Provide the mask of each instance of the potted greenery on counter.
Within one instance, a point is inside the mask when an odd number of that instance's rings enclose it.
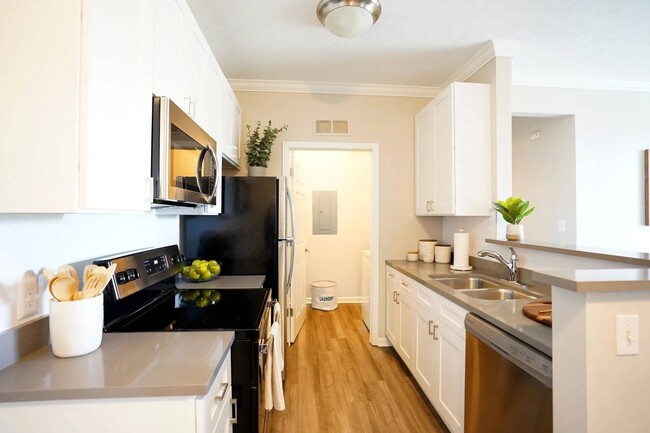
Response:
[[[520,224],[523,218],[531,214],[535,208],[529,208],[529,201],[525,201],[521,198],[517,197],[510,197],[503,201],[493,202],[494,209],[502,215],[504,220],[508,223],[506,230],[506,240],[523,241],[524,237],[524,229],[522,224]]]
[[[248,172],[249,176],[265,176],[267,165],[271,155],[271,149],[277,136],[288,128],[287,125],[277,128],[272,127],[272,123],[270,119],[267,124],[261,132],[261,121],[257,122],[255,129],[252,130],[251,125],[246,125],[248,141],[247,142],[247,149],[246,153],[248,166]]]

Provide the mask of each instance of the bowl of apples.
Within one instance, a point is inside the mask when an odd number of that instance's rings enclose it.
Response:
[[[196,283],[214,280],[219,274],[221,270],[221,264],[215,260],[207,260],[197,259],[187,263],[183,267],[181,274],[182,280],[189,282],[196,282]]]

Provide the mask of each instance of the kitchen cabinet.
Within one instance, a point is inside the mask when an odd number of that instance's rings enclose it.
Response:
[[[36,9],[32,2],[11,1],[0,4],[0,14],[12,18],[4,20],[0,38],[21,42],[1,45],[0,52],[3,59],[12,59],[3,64],[0,86],[3,95],[9,102],[0,114],[0,125],[6,145],[0,163],[0,179],[6,187],[0,193],[0,213],[57,213],[143,211],[149,209],[151,198],[150,159],[151,145],[151,108],[153,49],[153,0],[82,0],[63,2],[45,2]]]
[[[452,433],[463,433],[465,360],[465,338],[464,319],[466,310],[421,284],[390,267],[386,267],[387,311],[387,337],[413,375],[427,397]]]
[[[237,421],[232,418],[232,402],[231,357],[229,352],[206,395],[197,396],[179,396],[85,399],[6,403],[0,404],[0,424],[5,431],[15,433],[32,433],[38,431],[53,433],[64,433],[86,431],[96,433],[131,433],[154,432],[196,433],[232,432],[232,424]]]
[[[241,165],[240,154],[241,130],[241,108],[230,86],[226,82],[226,87],[222,101],[221,126],[221,141],[223,145],[222,149],[224,158],[232,166],[237,168]]]
[[[411,288],[411,282],[403,275],[391,268],[387,267],[386,275],[387,275],[388,312],[387,331],[388,337],[396,350],[406,365],[410,368],[412,363],[415,338],[414,331],[414,304],[410,294]]]
[[[416,116],[416,168],[416,204],[415,213],[419,216],[486,216],[490,214],[491,200],[491,125],[490,86],[486,84],[455,82],[446,88]]]
[[[398,272],[391,268],[386,266],[386,287],[387,299],[386,303],[387,307],[387,318],[386,331],[387,337],[393,346],[397,346],[398,342],[399,316],[399,308],[396,300],[398,292],[398,287],[399,281]]]

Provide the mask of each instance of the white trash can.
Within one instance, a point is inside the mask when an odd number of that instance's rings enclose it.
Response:
[[[312,308],[327,311],[335,310],[338,306],[337,302],[336,291],[337,284],[335,281],[327,280],[319,280],[321,281],[316,281],[311,284],[312,292]]]

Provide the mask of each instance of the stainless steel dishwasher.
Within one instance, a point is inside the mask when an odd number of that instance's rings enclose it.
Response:
[[[467,314],[465,321],[467,334],[466,343],[465,404],[464,433],[551,433],[553,429],[552,422],[552,359],[518,339],[472,314]]]

